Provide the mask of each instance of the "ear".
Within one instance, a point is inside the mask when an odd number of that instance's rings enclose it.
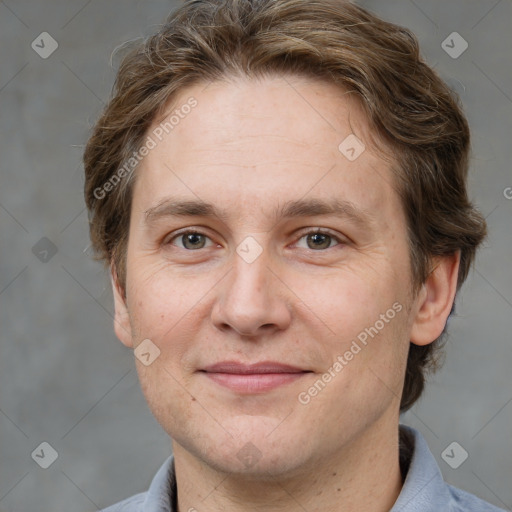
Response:
[[[417,345],[426,345],[432,342],[440,336],[444,329],[455,298],[460,260],[460,250],[453,254],[435,258],[433,262],[434,267],[417,296],[416,314],[412,325],[410,338],[411,342]]]
[[[133,342],[131,332],[131,328],[128,309],[127,308],[125,295],[121,286],[118,281],[117,272],[114,263],[112,262],[110,267],[111,281],[113,292],[115,309],[114,324],[115,333],[119,340],[126,346],[133,349]]]

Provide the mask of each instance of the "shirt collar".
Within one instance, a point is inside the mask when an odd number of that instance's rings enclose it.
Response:
[[[439,512],[439,504],[447,504],[451,501],[449,491],[437,463],[421,433],[413,428],[400,424],[400,437],[403,445],[410,443],[412,454],[409,461],[409,465],[405,480],[398,498],[390,512]]]
[[[174,457],[169,456],[154,477],[149,488],[145,498],[142,510],[144,512],[175,512],[177,509],[176,503],[177,499],[177,489],[175,472]]]

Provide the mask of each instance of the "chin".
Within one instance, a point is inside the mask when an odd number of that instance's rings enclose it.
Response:
[[[213,430],[198,432],[195,427],[194,436],[190,436],[190,429],[186,438],[178,435],[171,436],[173,440],[195,457],[199,459],[217,471],[234,475],[251,480],[268,481],[278,476],[287,477],[301,472],[301,468],[307,469],[310,461],[307,455],[308,439],[303,436],[294,436],[290,433],[298,430],[291,428],[291,424],[282,424],[282,419],[268,417],[243,415],[223,419],[221,428],[218,424]],[[203,423],[203,428],[208,426]]]
[[[302,453],[299,460],[297,450],[291,451],[281,449],[269,451],[265,450],[256,452],[255,445],[247,444],[240,449],[240,458],[231,452],[224,453],[221,451],[215,451],[201,454],[202,460],[209,466],[217,471],[231,475],[247,481],[275,481],[276,478],[284,479],[291,478],[302,472],[301,469],[306,470],[308,465]]]

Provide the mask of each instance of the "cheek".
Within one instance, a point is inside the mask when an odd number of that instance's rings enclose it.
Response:
[[[196,297],[192,287],[180,286],[180,279],[173,279],[166,264],[150,262],[141,257],[140,260],[129,269],[130,275],[130,285],[128,289],[128,304],[132,320],[136,328],[149,330],[146,333],[141,333],[148,337],[155,336],[165,328],[170,321],[179,318],[186,310],[190,301]]]
[[[309,294],[308,305],[313,312],[319,316],[332,333],[324,339],[329,364],[341,360],[345,377],[338,380],[339,385],[348,386],[353,382],[372,387],[380,387],[384,384],[391,389],[399,391],[408,348],[407,329],[408,316],[406,310],[407,298],[400,281],[393,276],[392,268],[380,269],[380,279],[367,278],[378,270],[374,267],[371,272],[364,275],[357,273],[343,273],[326,281],[323,294]]]
[[[391,274],[390,269],[372,267],[365,272],[348,269],[338,270],[321,280],[316,277],[304,276],[298,277],[294,285],[294,290],[299,298],[304,297],[305,305],[329,327],[333,334],[342,339],[346,340],[356,336],[361,330],[374,324],[402,295],[396,280],[388,279],[386,276]],[[380,279],[375,279],[373,275],[379,275]]]
[[[150,263],[146,260],[132,266],[129,308],[132,329],[135,339],[135,346],[147,337],[160,348],[159,361],[180,381],[186,380],[193,369],[193,365],[188,354],[194,354],[198,345],[205,345],[204,337],[199,335],[199,331],[204,328],[211,307],[212,293],[217,279],[212,272],[202,277],[180,275],[178,270],[172,268],[166,263]],[[159,381],[163,377],[165,381],[170,375],[161,375],[155,376],[155,372],[145,372],[143,367],[140,372],[141,382],[148,381],[147,385],[152,386],[151,380]],[[172,378],[167,385],[174,385]]]

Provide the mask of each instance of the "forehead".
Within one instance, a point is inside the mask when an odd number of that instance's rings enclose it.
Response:
[[[241,215],[253,215],[257,208],[275,212],[269,205],[313,194],[317,198],[332,199],[336,196],[369,209],[380,205],[390,213],[398,199],[394,193],[389,165],[372,150],[369,138],[370,131],[361,107],[352,95],[331,84],[294,77],[282,76],[255,80],[245,79],[196,84],[181,91],[166,108],[165,114],[155,119],[147,134],[155,143],[138,168],[133,206],[143,212],[174,195],[200,198],[210,203],[221,202],[237,206]]]

